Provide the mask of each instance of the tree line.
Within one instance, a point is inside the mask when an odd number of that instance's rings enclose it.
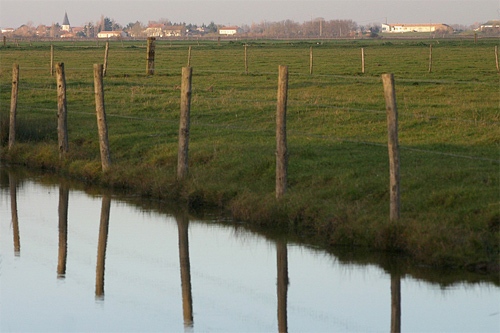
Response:
[[[265,21],[239,26],[243,31],[243,35],[247,37],[279,37],[283,38],[304,37],[344,37],[356,34],[365,34],[375,37],[381,30],[381,24],[359,25],[352,20],[326,20],[322,18],[316,18],[300,23],[289,19],[277,22]],[[184,22],[173,22],[164,18],[154,21],[150,21],[146,24],[138,21],[129,23],[123,26],[112,18],[101,16],[99,20],[86,22],[83,27],[73,27],[74,37],[82,37],[95,38],[102,31],[126,31],[130,37],[147,37],[147,27],[154,24],[163,24],[167,26],[183,26],[184,35],[204,35],[217,34],[222,25],[211,22],[207,24],[198,25]],[[65,33],[59,23],[54,23],[50,26],[40,25],[35,27],[31,21],[9,33],[11,36],[28,37],[59,37]],[[455,31],[472,31],[476,26],[451,25]]]

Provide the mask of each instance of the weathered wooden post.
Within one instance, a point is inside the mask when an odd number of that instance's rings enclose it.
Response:
[[[388,146],[390,170],[390,221],[397,221],[400,217],[400,160],[399,153],[397,108],[393,74],[383,74],[382,77],[384,89],[384,93],[386,102],[386,109],[388,128]]]
[[[108,57],[109,51],[109,42],[106,42],[105,47],[105,52],[103,68],[103,76],[106,76],[107,70]]]
[[[3,36],[3,46],[6,47],[6,36]]]
[[[58,278],[64,278],[66,273],[67,251],[67,242],[68,220],[68,211],[69,191],[69,187],[65,184],[61,184],[59,188],[59,204],[58,208],[59,222],[59,240],[58,257],[58,261],[57,274]]]
[[[97,299],[102,299],[104,296],[104,284],[105,262],[107,242],[109,226],[110,211],[111,201],[111,196],[104,194],[102,200],[100,223],[98,246],[97,262],[96,267],[96,285],[95,294]]]
[[[474,44],[477,44],[477,34],[475,31],[474,36]]]
[[[54,47],[55,46],[51,45],[50,62],[50,75],[53,76],[54,72]]]
[[[102,170],[105,171],[111,166],[110,151],[109,146],[107,124],[106,117],[104,100],[103,79],[103,64],[94,64],[94,80],[95,94],[96,112],[99,137],[100,150],[101,158]]]
[[[155,38],[153,37],[148,37],[147,42],[147,67],[146,74],[151,75],[155,74],[154,73],[154,68],[155,48]]]
[[[432,44],[430,44],[429,57],[429,67],[428,72],[431,73],[432,71]]]
[[[497,72],[500,72],[499,61],[498,50],[498,46],[495,46],[495,54],[496,66]]]
[[[245,70],[245,74],[248,75],[248,59],[247,46],[249,45],[245,44],[244,52]]]
[[[18,92],[19,78],[19,64],[13,64],[12,84],[11,99],[10,112],[9,135],[9,139],[8,148],[11,149],[15,142],[16,132],[15,134],[16,129],[17,107]]]
[[[177,180],[182,180],[188,175],[188,161],[190,122],[191,89],[192,73],[192,67],[183,67],[182,70],[181,93],[180,114],[179,134],[178,157],[177,176]]]
[[[361,52],[362,68],[362,73],[365,73],[365,55],[364,48],[361,48]]]
[[[61,159],[68,150],[69,146],[68,143],[67,120],[67,110],[66,89],[65,74],[64,67],[64,63],[58,63],[56,66],[57,94],[58,108],[57,116],[58,118],[58,140],[60,157]]]
[[[189,46],[188,51],[188,56],[187,67],[190,67],[191,58],[191,54],[192,48],[193,47]]]
[[[217,42],[218,40],[218,45],[220,48],[221,43],[220,45],[221,37],[218,37]]]
[[[287,95],[288,87],[288,67],[280,64],[279,69],[278,90],[277,95],[276,138],[277,142],[276,159],[276,198],[281,199],[287,191],[287,175],[288,153],[287,149],[286,126]]]
[[[313,72],[313,48],[311,45],[310,50],[310,73],[312,76]]]

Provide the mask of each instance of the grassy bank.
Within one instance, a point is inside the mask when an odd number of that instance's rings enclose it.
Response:
[[[50,76],[50,45],[41,43],[1,49],[1,74],[2,159],[57,171],[85,181],[125,189],[166,200],[188,200],[193,208],[208,206],[220,207],[238,219],[264,225],[290,228],[299,235],[327,245],[365,246],[374,249],[403,251],[424,264],[458,266],[499,260],[499,147],[500,141],[499,78],[494,61],[494,41],[379,41],[359,41],[283,42],[249,41],[249,76],[244,73],[243,42],[223,43],[219,48],[216,42],[192,43],[193,89],[191,117],[189,178],[183,183],[176,182],[180,68],[186,64],[189,42],[157,41],[155,76],[145,76],[145,46],[143,42],[111,43],[108,72],[104,82],[112,165],[110,172],[101,173],[94,106],[92,64],[103,62],[104,48],[93,43],[61,43],[55,45],[55,60],[65,63],[68,98],[70,154],[62,161],[58,157],[55,78]],[[396,224],[388,220],[389,184],[385,107],[380,73],[395,73],[399,115],[402,179],[402,219]],[[289,175],[287,196],[280,203],[274,200],[275,146],[274,134],[277,66],[287,64],[290,71],[288,117]],[[20,80],[17,143],[11,151],[6,150],[7,124],[10,95],[11,65],[15,62],[20,64]],[[428,72],[429,43],[434,45],[432,74]],[[314,50],[314,73],[309,75],[309,46]],[[366,73],[361,73],[360,47],[366,52]]]

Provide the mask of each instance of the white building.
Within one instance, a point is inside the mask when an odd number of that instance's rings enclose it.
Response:
[[[112,38],[127,37],[127,35],[125,32],[121,31],[102,31],[100,32],[99,32],[97,37],[100,38]]]
[[[489,21],[484,24],[481,25],[478,30],[485,31],[483,30],[492,29],[500,30],[500,21]]]
[[[219,29],[219,34],[228,36],[237,34],[238,33],[242,33],[243,31],[242,29],[236,26],[232,27],[224,27]]]
[[[452,31],[452,28],[445,24],[434,24],[428,23],[430,24],[382,24],[382,33],[397,33],[418,32],[425,32],[448,31]]]

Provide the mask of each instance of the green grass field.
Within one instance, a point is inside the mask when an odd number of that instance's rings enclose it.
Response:
[[[67,158],[60,162],[57,149],[57,106],[55,77],[50,77],[50,44],[41,42],[23,43],[0,49],[1,73],[2,159],[55,170],[73,177],[168,200],[188,198],[192,207],[214,206],[222,208],[236,218],[263,225],[285,227],[313,242],[329,245],[365,246],[374,249],[404,251],[420,263],[459,266],[485,261],[498,261],[500,206],[500,110],[499,76],[495,64],[495,40],[420,40],[410,41],[371,40],[345,41],[246,41],[217,43],[208,41],[156,42],[155,75],[146,76],[146,42],[111,42],[107,75],[104,79],[112,168],[109,173],[101,174],[93,89],[93,64],[104,62],[104,42],[59,42],[54,44],[56,62],[64,62],[66,71],[70,151]],[[394,73],[399,116],[399,136],[401,149],[402,217],[398,223],[389,223],[389,174],[385,104],[380,76],[384,73]],[[278,65],[289,65],[288,122],[289,175],[287,195],[280,203],[274,199],[275,165],[275,123],[277,76]],[[186,66],[189,45],[192,45],[193,88],[191,118],[189,178],[181,184],[176,182],[177,149],[181,67]],[[9,153],[7,147],[12,63],[20,65],[17,144]],[[314,56],[314,74],[309,74],[309,50],[312,45]],[[248,43],[248,76],[244,70],[244,43]],[[366,70],[361,74],[361,47],[366,51]],[[432,73],[428,71],[429,44],[433,45]]]

